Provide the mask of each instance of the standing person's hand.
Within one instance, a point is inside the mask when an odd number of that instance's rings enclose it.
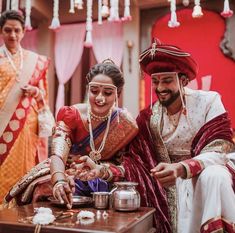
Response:
[[[180,177],[184,178],[186,176],[186,172],[184,166],[180,163],[175,163],[171,164],[167,163],[159,163],[155,168],[151,169],[151,175],[157,180],[158,180],[163,187],[169,187],[173,185],[175,185],[176,181],[177,178]]]
[[[67,180],[62,180],[57,182],[53,187],[53,194],[54,198],[55,198],[61,202],[59,203],[65,203],[68,209],[70,209],[72,208],[73,200],[73,194],[75,191],[75,185],[74,178],[71,176],[67,176]]]
[[[26,85],[21,88],[23,92],[23,95],[29,97],[34,97],[36,98],[40,93],[39,88],[35,86],[29,85],[30,84]]]

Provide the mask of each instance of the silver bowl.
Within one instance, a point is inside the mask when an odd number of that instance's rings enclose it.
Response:
[[[109,197],[110,193],[108,192],[93,192],[92,195],[93,193],[93,197],[94,207],[97,209],[108,209],[109,207]]]

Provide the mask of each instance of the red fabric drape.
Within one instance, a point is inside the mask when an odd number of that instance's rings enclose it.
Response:
[[[220,43],[225,31],[225,20],[218,14],[211,11],[203,10],[204,15],[202,18],[196,19],[192,18],[192,9],[185,9],[177,11],[178,21],[182,24],[177,28],[168,28],[167,23],[170,18],[170,14],[167,15],[156,21],[152,29],[152,37],[157,37],[164,43],[173,44],[191,53],[193,57],[199,65],[199,72],[197,79],[199,89],[203,88],[202,87],[201,77],[208,75],[212,76],[211,86],[210,89],[218,92],[222,95],[222,100],[232,120],[232,125],[235,129],[235,110],[234,103],[235,99],[234,84],[235,62],[224,56],[220,49]],[[146,107],[150,102],[150,79],[146,79]]]

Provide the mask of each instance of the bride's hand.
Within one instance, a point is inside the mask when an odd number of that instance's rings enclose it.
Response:
[[[83,181],[87,181],[96,178],[98,178],[100,175],[101,170],[102,166],[97,164],[88,156],[83,156],[79,158],[79,163],[72,163],[70,167],[76,170],[76,174],[75,177]]]

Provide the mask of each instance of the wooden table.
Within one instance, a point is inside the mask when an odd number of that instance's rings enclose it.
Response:
[[[153,226],[153,214],[156,210],[153,208],[141,207],[138,211],[132,212],[120,212],[112,210],[106,210],[109,215],[105,220],[102,216],[98,219],[95,216],[94,222],[89,224],[85,224],[80,222],[76,224],[77,218],[77,212],[72,217],[64,219],[57,220],[51,225],[42,226],[40,233],[69,233],[73,232],[80,233],[88,232],[93,233],[122,233],[126,232],[131,233],[150,233],[155,232]],[[34,215],[34,208],[41,207],[48,207],[52,209],[53,213],[61,212],[63,210],[65,211],[66,209],[55,207],[49,203],[45,202],[40,202],[42,203],[37,203],[14,208],[10,209],[5,209],[0,212],[0,233],[33,233],[36,226],[26,221],[22,223],[19,222],[19,220]],[[97,210],[93,208],[74,208],[73,210],[78,212],[80,210],[87,210],[91,211],[96,214]]]

